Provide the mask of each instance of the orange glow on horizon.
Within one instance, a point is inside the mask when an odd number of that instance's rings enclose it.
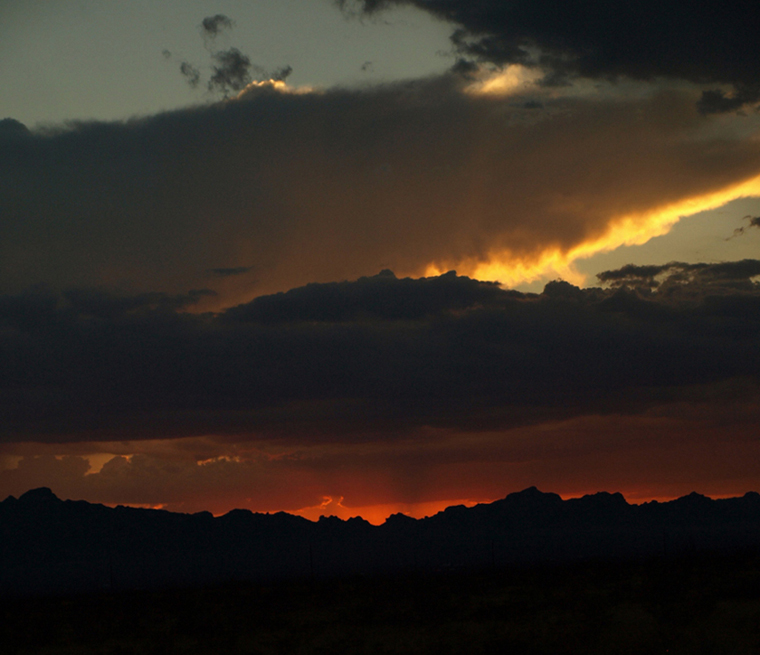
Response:
[[[556,247],[547,248],[536,256],[517,258],[507,250],[490,252],[486,260],[472,258],[444,264],[430,263],[423,274],[427,277],[440,275],[448,270],[455,269],[460,273],[476,279],[497,281],[504,286],[511,287],[556,275],[578,286],[585,282],[585,276],[573,267],[576,260],[589,258],[599,253],[610,251],[622,246],[642,245],[652,238],[666,234],[681,219],[704,211],[716,209],[739,198],[760,196],[760,175],[717,191],[681,200],[643,212],[624,215],[612,220],[603,234],[564,251]]]
[[[381,525],[391,515],[401,513],[416,519],[432,516],[452,506],[463,505],[467,507],[472,507],[478,504],[494,502],[490,499],[484,500],[471,500],[473,499],[430,501],[415,503],[392,503],[355,507],[345,507],[342,503],[345,498],[341,497],[337,500],[325,495],[323,503],[317,506],[287,512],[314,521],[323,516],[336,516],[344,520],[355,517],[360,517],[374,525]]]

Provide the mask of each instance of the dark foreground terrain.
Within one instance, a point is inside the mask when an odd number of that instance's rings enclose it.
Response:
[[[622,563],[579,563],[548,567],[505,568],[478,572],[441,572],[276,582],[240,583],[202,588],[129,591],[0,600],[0,644],[3,654],[169,653],[547,653],[747,654],[760,652],[760,553],[747,551],[729,556],[704,554]]]

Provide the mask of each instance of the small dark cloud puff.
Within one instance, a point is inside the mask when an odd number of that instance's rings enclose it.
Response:
[[[234,47],[227,50],[214,53],[213,58],[216,63],[212,66],[213,72],[208,83],[208,91],[219,91],[226,96],[233,92],[239,92],[252,81],[250,72],[252,67],[251,59]]]
[[[180,72],[185,78],[187,82],[192,88],[196,88],[199,84],[201,75],[199,69],[187,61],[183,61],[180,66]]]
[[[726,84],[734,87],[728,94],[719,89],[706,91],[698,107],[704,114],[731,111],[760,100],[760,43],[757,38],[760,27],[760,15],[755,4],[746,0],[700,0],[688,3],[677,0],[602,0],[558,2],[547,0],[337,0],[337,4],[349,15],[361,10],[370,14],[395,5],[413,5],[453,24],[452,42],[461,55],[501,65],[518,63],[545,68],[550,83],[566,83],[576,75],[604,79],[626,77],[641,80],[676,78],[702,84]]]
[[[201,24],[201,28],[204,36],[215,37],[224,30],[231,29],[234,25],[234,21],[225,15],[221,14],[218,14],[204,18]]]
[[[754,227],[760,228],[760,216],[754,217],[750,215],[746,215],[742,220],[747,222],[747,226],[742,226],[735,229],[731,237],[725,240],[729,240],[736,237],[741,236],[745,233],[747,229]]]
[[[198,291],[180,297],[161,294],[114,295],[102,290],[72,290],[62,293],[41,289],[0,297],[0,352],[6,353],[0,387],[1,439],[6,441],[115,440],[215,434],[247,439],[288,437],[317,442],[325,438],[358,441],[412,433],[426,427],[474,431],[506,429],[535,422],[598,413],[638,414],[657,404],[687,397],[693,387],[737,380],[760,384],[760,287],[751,280],[760,273],[760,259],[718,264],[672,264],[652,267],[630,266],[599,276],[613,287],[581,289],[561,280],[548,284],[542,294],[524,294],[451,273],[437,277],[401,280],[388,271],[351,282],[309,285],[254,300],[218,314],[190,314],[185,309],[208,292]]]

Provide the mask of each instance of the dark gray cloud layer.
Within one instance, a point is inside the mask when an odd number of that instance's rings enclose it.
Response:
[[[450,22],[456,27],[451,39],[463,55],[501,65],[515,63],[543,66],[550,71],[547,80],[559,81],[577,75],[595,78],[613,78],[621,76],[643,80],[661,77],[682,79],[697,83],[734,85],[734,92],[728,95],[720,90],[707,92],[699,105],[704,112],[729,111],[760,99],[760,46],[756,35],[760,32],[760,14],[753,0],[699,0],[692,2],[673,0],[644,0],[633,2],[622,0],[561,1],[540,0],[337,0],[344,9],[358,5],[371,13],[393,5],[412,5]]]
[[[540,295],[526,295],[450,273],[436,278],[399,280],[389,272],[352,282],[308,285],[282,294],[265,296],[217,315],[195,315],[180,312],[203,291],[182,298],[156,294],[120,298],[100,291],[71,291],[60,294],[39,289],[0,298],[0,336],[2,437],[4,441],[108,440],[216,434],[247,438],[287,436],[307,441],[326,439],[360,440],[413,432],[425,426],[479,431],[596,412],[639,412],[658,403],[688,398],[695,387],[737,379],[760,382],[760,288],[750,280],[760,271],[760,261],[698,267],[674,264],[669,293],[653,293],[637,282],[662,272],[662,267],[632,268],[604,274],[605,280],[634,282],[621,288],[582,290],[564,282],[551,282]]]

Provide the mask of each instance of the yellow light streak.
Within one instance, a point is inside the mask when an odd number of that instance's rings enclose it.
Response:
[[[628,214],[613,219],[601,236],[583,242],[566,250],[555,247],[547,248],[535,256],[517,257],[508,250],[491,251],[485,259],[471,258],[456,262],[453,267],[460,273],[477,279],[497,281],[508,288],[555,275],[579,286],[585,282],[585,276],[573,268],[575,262],[622,246],[641,245],[655,237],[667,234],[681,219],[704,211],[716,209],[736,199],[760,196],[760,175],[717,191],[681,200],[643,212]],[[425,276],[441,275],[445,270],[435,263],[430,263],[425,270]]]

